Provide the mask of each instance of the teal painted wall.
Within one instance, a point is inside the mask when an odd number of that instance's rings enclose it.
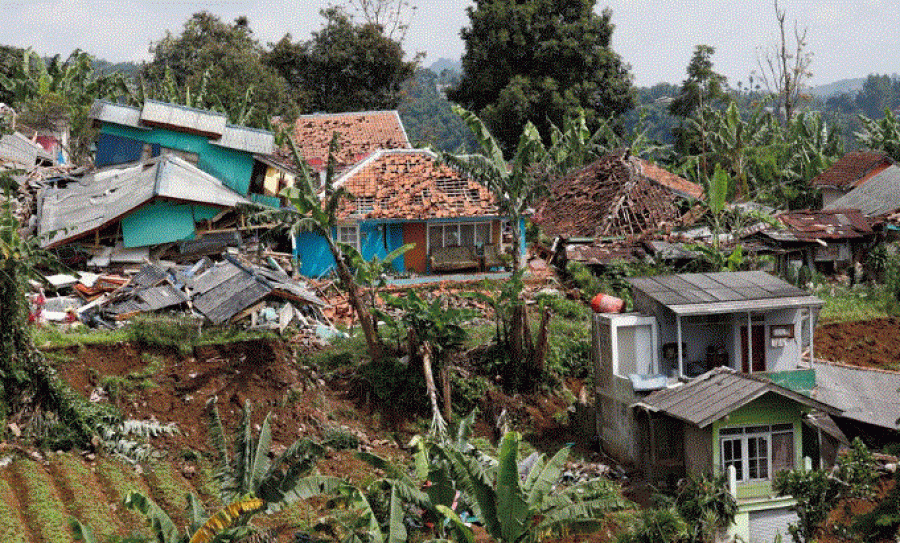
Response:
[[[158,144],[164,147],[197,154],[198,158],[198,168],[221,180],[228,187],[243,195],[248,194],[254,160],[251,153],[212,145],[207,137],[159,128],[155,128],[148,130],[107,123],[101,126],[101,133],[139,141],[151,144]]]
[[[316,233],[310,232],[302,232],[297,235],[296,244],[296,256],[299,262],[300,274],[306,277],[316,278],[324,274],[333,268],[335,264],[326,239]]]
[[[215,207],[194,205],[180,204],[162,200],[157,200],[136,210],[123,218],[121,222],[125,247],[130,248],[191,239],[195,238],[195,224],[201,220],[214,218],[221,210]]]

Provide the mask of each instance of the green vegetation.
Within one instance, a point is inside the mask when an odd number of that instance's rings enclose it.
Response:
[[[54,326],[47,326],[35,329],[33,333],[34,343],[42,349],[62,349],[72,347],[107,345],[116,345],[130,340],[130,333],[127,328],[120,328],[115,330],[95,329],[84,327],[78,327],[66,329]]]
[[[132,492],[148,493],[149,489],[146,482],[135,472],[133,468],[123,463],[106,458],[100,458],[97,462],[97,475],[111,503],[121,504],[126,496]],[[144,525],[141,517],[129,509],[120,507],[117,510],[122,525],[128,527],[128,531],[143,536],[149,536],[150,532]]]
[[[900,315],[900,305],[888,288],[880,285],[867,286],[861,285],[851,287],[824,285],[815,289],[815,295],[823,300],[825,304],[820,314],[819,322],[825,324],[833,322],[868,320]]]
[[[28,543],[25,534],[26,528],[21,523],[19,513],[12,506],[17,502],[14,493],[8,482],[4,479],[0,477],[0,540],[10,543]]]
[[[52,466],[51,470],[59,474],[58,483],[72,495],[71,507],[77,512],[76,516],[79,520],[89,523],[104,540],[118,534],[119,526],[108,504],[104,501],[98,500],[97,485],[97,480],[78,455],[71,453],[56,454],[50,459]]]
[[[32,524],[32,528],[40,535],[42,541],[48,543],[69,543],[71,539],[71,533],[69,528],[67,508],[55,491],[52,480],[44,469],[37,463],[29,459],[17,459],[14,464],[14,468],[22,478],[24,482],[23,494],[27,517]]]

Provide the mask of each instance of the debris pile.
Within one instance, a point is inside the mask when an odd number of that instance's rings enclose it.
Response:
[[[117,323],[141,314],[168,311],[201,318],[214,325],[241,323],[252,329],[276,330],[282,334],[291,325],[307,336],[329,337],[338,333],[324,312],[325,302],[308,289],[305,284],[293,280],[278,266],[260,266],[227,254],[217,263],[205,257],[190,265],[160,262],[145,264],[134,273],[100,275],[83,271],[75,275],[62,274],[47,276],[46,281],[58,295],[49,299],[42,292],[35,296],[32,320],[75,322],[80,321],[94,326],[115,327]]]

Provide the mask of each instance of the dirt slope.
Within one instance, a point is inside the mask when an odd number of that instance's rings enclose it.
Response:
[[[816,328],[815,341],[816,357],[832,361],[861,366],[885,369],[900,370],[900,317],[890,317],[865,321],[844,322],[820,325]]]

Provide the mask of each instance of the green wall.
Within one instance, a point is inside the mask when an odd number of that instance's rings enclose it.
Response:
[[[124,242],[124,246],[128,248],[159,244],[191,239],[195,238],[195,224],[204,219],[211,219],[221,211],[217,208],[208,206],[180,204],[162,200],[157,200],[136,210],[123,218],[121,222]]]
[[[173,149],[198,154],[198,168],[221,180],[225,185],[242,195],[248,194],[254,161],[252,153],[222,147],[212,144],[206,136],[173,131],[161,128],[141,129],[116,124],[104,123],[100,133],[126,138]]]
[[[794,437],[794,462],[796,467],[802,466],[802,425],[801,421],[805,407],[794,401],[774,393],[767,393],[761,397],[734,411],[724,418],[713,423],[713,465],[717,470],[721,470],[721,449],[719,441],[719,433],[722,428],[738,426],[785,424],[789,423],[793,425]],[[772,493],[771,481],[763,481],[755,483],[737,484],[737,499],[741,499],[771,497]]]

